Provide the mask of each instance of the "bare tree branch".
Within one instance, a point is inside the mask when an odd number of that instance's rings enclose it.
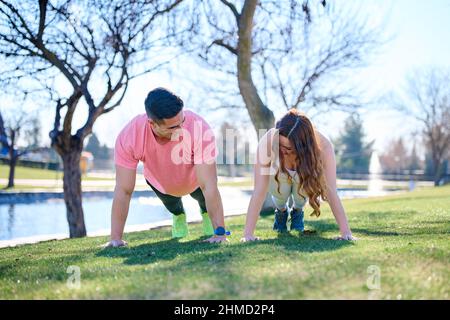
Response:
[[[401,109],[407,115],[413,117],[422,123],[422,134],[433,163],[433,172],[435,185],[439,184],[443,174],[442,170],[444,161],[450,154],[450,91],[447,86],[450,80],[450,70],[434,68],[418,70],[408,78],[408,85],[406,91],[406,98],[400,98]]]
[[[235,18],[237,23],[239,24],[240,19],[240,15],[236,7],[230,2],[226,0],[221,0],[221,2],[227,6],[232,12]]]
[[[249,116],[255,128],[274,126],[273,108],[316,108],[324,110],[351,110],[358,107],[366,107],[357,94],[347,95],[349,88],[342,83],[338,86],[332,85],[336,78],[343,79],[343,74],[364,66],[374,52],[381,46],[380,29],[376,26],[369,25],[357,10],[345,11],[332,4],[332,10],[323,9],[330,6],[329,2],[296,0],[286,1],[264,1],[246,0],[241,2],[221,1],[224,6],[211,6],[206,0],[201,7],[204,20],[199,19],[200,27],[208,31],[192,34],[188,42],[183,38],[178,42],[185,48],[187,42],[202,49],[198,55],[209,69],[224,72],[230,84],[238,83],[238,88],[247,108]],[[256,62],[257,68],[251,68]],[[206,89],[210,85],[205,83]],[[333,105],[326,106],[327,102]]]
[[[225,48],[233,54],[236,55],[238,54],[237,49],[230,45],[226,43],[225,43],[223,39],[217,39],[212,42],[212,44],[214,44]]]
[[[71,238],[86,235],[81,199],[81,176],[79,165],[84,140],[91,131],[98,117],[115,109],[124,99],[130,79],[151,71],[169,61],[160,55],[160,49],[169,45],[169,40],[173,35],[170,26],[169,13],[178,8],[182,0],[131,1],[123,0],[51,1],[41,0],[35,3],[0,0],[0,55],[9,61],[7,65],[16,66],[6,74],[0,74],[0,81],[4,84],[18,83],[18,79],[33,80],[40,90],[47,89],[51,101],[55,100],[55,118],[50,135],[52,146],[63,159],[65,200]],[[74,116],[79,106],[86,104],[88,108],[87,121],[72,134]],[[62,81],[69,83],[71,89],[58,89],[51,81]]]

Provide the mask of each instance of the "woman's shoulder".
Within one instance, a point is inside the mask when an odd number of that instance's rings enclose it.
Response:
[[[276,161],[276,155],[277,141],[276,137],[278,133],[278,130],[274,128],[270,128],[260,139],[258,145],[257,155],[259,160],[259,163],[264,166],[269,166]]]
[[[259,140],[259,146],[266,146],[271,147],[278,132],[278,130],[274,128],[270,128],[264,135],[263,134]]]
[[[329,136],[322,131],[320,130],[315,129],[316,136],[317,142],[318,143],[321,150],[333,150],[333,145]]]

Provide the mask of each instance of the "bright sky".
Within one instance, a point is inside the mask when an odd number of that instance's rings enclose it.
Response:
[[[394,0],[390,3],[392,8],[386,30],[387,34],[392,34],[394,37],[392,41],[386,45],[384,52],[367,72],[367,78],[363,81],[367,86],[372,84],[382,92],[387,92],[391,89],[395,92],[403,89],[406,75],[414,69],[430,66],[450,67],[450,1],[446,0],[418,1]],[[404,135],[407,143],[411,138],[410,133],[418,129],[414,123],[405,120],[404,116],[395,112],[387,112],[374,110],[364,115],[365,127],[370,139],[376,139],[376,147],[381,151],[388,143],[392,136],[398,137]],[[385,1],[376,1],[382,6]]]
[[[393,39],[383,47],[380,55],[364,70],[355,72],[354,81],[360,84],[366,90],[368,98],[375,93],[386,93],[392,90],[402,90],[407,73],[415,68],[433,65],[450,67],[450,0],[432,0],[428,1],[414,0],[352,0],[338,0],[346,5],[357,4],[364,11],[368,12],[373,21],[379,21],[386,20],[385,35]],[[202,99],[191,99],[195,94],[195,85],[187,80],[172,78],[165,72],[158,72],[138,79],[131,84],[122,105],[112,112],[99,118],[94,127],[94,131],[98,136],[101,142],[113,147],[115,138],[123,126],[136,115],[144,112],[144,100],[149,90],[161,86],[169,88],[183,97],[187,107],[195,110],[205,117],[212,126],[219,126],[223,115],[222,113],[206,113],[202,106],[189,105]],[[407,143],[411,140],[411,134],[417,127],[413,122],[405,122],[405,117],[391,110],[389,106],[376,106],[371,110],[363,112],[366,131],[370,140],[376,139],[375,148],[382,152],[391,139],[404,135]],[[316,123],[319,129],[329,136],[334,138],[342,127],[346,115],[340,114],[333,114],[319,118]],[[44,130],[43,134],[47,139],[53,120],[53,107],[49,109],[52,114],[50,122],[48,114],[42,116]],[[81,112],[77,118],[80,125],[84,117]],[[253,133],[251,128],[249,134]]]

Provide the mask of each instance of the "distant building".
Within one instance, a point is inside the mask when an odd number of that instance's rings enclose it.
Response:
[[[92,153],[87,151],[83,151],[81,154],[80,163],[80,167],[82,174],[86,174],[87,172],[93,168],[94,162],[94,157]]]

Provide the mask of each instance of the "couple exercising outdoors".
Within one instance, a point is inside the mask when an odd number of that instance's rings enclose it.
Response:
[[[115,150],[116,182],[111,214],[111,238],[105,247],[115,247],[126,246],[127,242],[123,240],[123,233],[129,209],[130,200],[135,186],[137,164],[142,161],[144,168],[143,173],[147,183],[166,208],[173,215],[172,238],[182,238],[188,236],[188,227],[182,197],[189,194],[198,202],[202,218],[203,233],[207,236],[206,243],[226,242],[230,232],[226,230],[222,200],[217,184],[216,156],[217,152],[213,131],[205,120],[193,111],[184,109],[184,104],[181,98],[163,87],[150,91],[145,101],[145,113],[135,117],[123,128],[116,139]],[[337,193],[336,178],[336,165],[333,147],[330,141],[314,127],[306,116],[295,109],[291,109],[259,140],[254,169],[254,190],[248,206],[246,222],[241,241],[251,241],[258,240],[254,233],[259,215],[268,192],[275,208],[274,230],[281,232],[288,232],[288,217],[291,217],[289,227],[291,231],[304,232],[304,207],[308,201],[313,210],[312,215],[320,216],[320,199],[328,202],[340,230],[340,236],[334,238],[340,240],[354,240],[341,202]]]

